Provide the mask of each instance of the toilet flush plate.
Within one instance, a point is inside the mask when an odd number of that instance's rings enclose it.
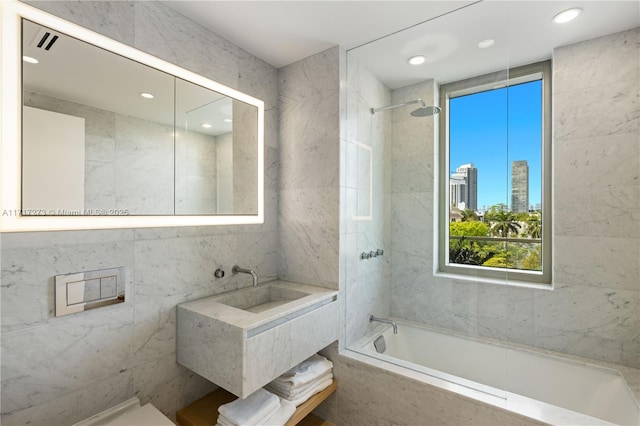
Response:
[[[60,275],[54,276],[55,288],[55,317],[84,311],[125,301],[125,293],[126,271],[125,267],[113,268]]]

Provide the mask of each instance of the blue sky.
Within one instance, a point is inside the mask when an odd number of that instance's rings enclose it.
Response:
[[[542,81],[531,82],[450,99],[449,107],[450,133],[450,170],[454,171],[460,164],[473,163],[478,170],[478,209],[500,203],[510,204],[511,161],[527,160],[529,167],[529,203],[535,206],[541,199],[541,181],[542,95]]]

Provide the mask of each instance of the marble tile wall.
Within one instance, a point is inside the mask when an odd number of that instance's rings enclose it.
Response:
[[[41,424],[71,424],[133,396],[152,403],[170,417],[179,409],[211,390],[214,385],[175,363],[175,304],[252,284],[245,276],[231,277],[230,268],[234,263],[255,268],[263,281],[277,278],[279,262],[278,211],[278,75],[274,68],[207,30],[190,21],[158,2],[130,2],[108,1],[88,2],[63,1],[59,2],[28,2],[35,6],[264,100],[266,108],[265,144],[266,148],[266,216],[264,225],[136,229],[2,234],[0,238],[2,277],[0,287],[2,308],[1,365],[2,425]],[[124,265],[127,269],[127,303],[60,318],[53,317],[53,277],[58,274],[103,268]],[[228,272],[224,279],[215,279],[212,272],[222,265]]]
[[[30,106],[84,118],[86,127],[85,166],[85,210],[116,209],[126,211],[130,214],[171,214],[175,211],[184,214],[205,214],[216,212],[216,174],[216,138],[196,132],[181,133],[174,152],[173,128],[162,124],[149,121],[34,93],[28,93],[24,102]]]
[[[281,260],[279,275],[282,279],[334,289],[338,289],[339,273],[339,241],[340,117],[340,49],[335,47],[279,69],[280,113],[280,182],[279,186],[280,204],[280,242]]]
[[[341,256],[345,271],[342,284],[346,314],[346,346],[361,337],[369,327],[368,314],[384,317],[389,316],[390,302],[390,265],[393,254],[390,238],[391,221],[388,214],[391,204],[390,186],[391,176],[387,167],[390,163],[392,152],[390,145],[392,111],[384,111],[371,115],[371,109],[391,105],[391,91],[352,56],[347,53],[346,80],[346,133],[341,141],[343,160],[340,187],[343,203],[341,227]],[[384,250],[384,256],[364,260],[360,258],[360,253],[378,249]]]
[[[257,173],[248,172],[257,169],[258,160],[256,146],[258,138],[257,131],[257,108],[240,101],[233,101],[233,143],[232,150],[233,160],[233,195],[234,213],[239,214],[256,214],[258,210],[257,201]]]
[[[392,239],[393,255],[392,275],[393,287],[391,307],[392,315],[476,336],[484,336],[634,367],[640,367],[640,230],[640,98],[640,29],[635,29],[556,49],[553,56],[553,239],[553,291],[433,277],[432,202],[433,141],[416,143],[416,138],[425,133],[417,128],[425,123],[416,119],[401,121],[394,119],[393,142],[400,152],[392,158],[394,198]],[[420,173],[415,172],[417,164],[403,163],[411,158],[426,160]],[[400,94],[411,88],[393,91],[394,102]]]
[[[217,174],[216,178],[217,186],[217,211],[221,213],[229,213],[233,212],[233,157],[232,134],[229,133],[224,135],[220,135],[216,137],[216,170]]]
[[[205,214],[220,213],[217,208],[218,204],[218,174],[225,171],[219,172],[217,168],[220,163],[217,158],[219,140],[224,145],[225,135],[216,136],[195,132],[190,132],[178,137],[179,142],[175,148],[175,213],[192,214]]]

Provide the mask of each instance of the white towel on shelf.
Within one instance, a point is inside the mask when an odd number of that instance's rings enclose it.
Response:
[[[295,398],[290,397],[286,397],[282,395],[278,395],[283,398],[293,403],[296,407],[300,405],[305,402],[314,395],[325,389],[331,385],[333,381],[332,379],[326,379],[305,391],[303,394],[296,395]]]
[[[333,365],[331,361],[319,355],[316,354],[285,373],[275,380],[282,383],[290,383],[293,385],[302,385],[308,383],[332,370]]]
[[[277,410],[270,416],[257,423],[252,423],[251,426],[284,426],[291,417],[292,417],[296,410],[296,406],[291,402],[283,398],[279,398],[280,402],[280,408]],[[232,422],[230,421],[222,415],[219,414],[217,426],[237,426]]]
[[[257,426],[284,426],[287,422],[292,417],[296,410],[296,406],[291,402],[283,398],[280,398],[280,409],[275,412],[272,416],[261,423]]]
[[[265,386],[265,390],[266,389],[281,396],[290,397],[296,398],[296,395],[303,394],[308,390],[314,387],[319,383],[324,381],[328,379],[333,379],[333,375],[331,371],[330,371],[308,383],[300,385],[293,385],[288,382],[283,384],[283,383],[278,381],[274,381]]]
[[[275,395],[263,389],[259,389],[245,399],[238,399],[230,403],[221,405],[218,409],[219,415],[218,423],[229,422],[233,426],[253,426],[270,417],[280,408],[280,399]]]
[[[217,421],[217,425],[222,426],[235,426],[235,425],[221,415],[219,415]]]

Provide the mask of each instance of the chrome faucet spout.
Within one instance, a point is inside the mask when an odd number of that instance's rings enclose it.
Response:
[[[397,334],[398,330],[397,324],[393,321],[388,319],[376,317],[375,316],[371,314],[369,317],[369,322],[373,322],[373,321],[385,323],[392,325],[394,334]]]
[[[234,265],[232,268],[232,273],[234,274],[239,273],[243,273],[250,274],[252,277],[253,286],[257,286],[258,282],[258,277],[257,273],[253,270],[239,267],[238,265]]]

